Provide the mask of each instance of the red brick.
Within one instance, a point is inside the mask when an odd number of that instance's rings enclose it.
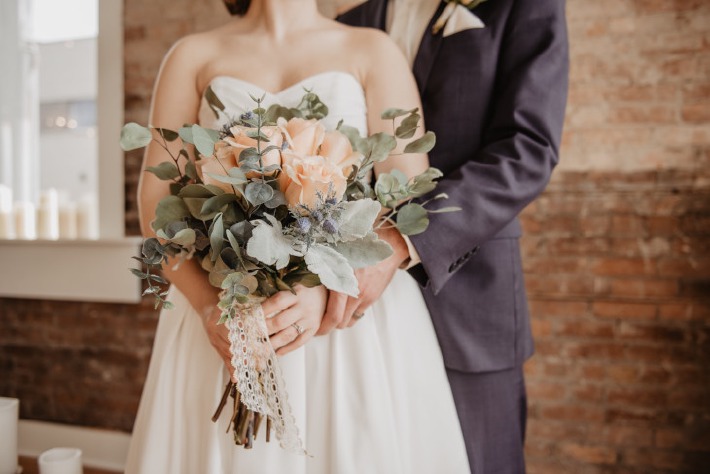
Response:
[[[657,308],[655,304],[637,303],[616,302],[602,301],[593,302],[592,311],[595,316],[604,318],[635,319],[650,320],[655,319],[657,312]]]
[[[534,299],[529,302],[531,314],[537,317],[578,317],[586,315],[588,311],[588,305],[586,302],[569,301],[542,300]]]
[[[655,261],[649,259],[635,258],[593,258],[590,263],[590,267],[593,273],[597,275],[624,276],[656,275],[656,265]]]
[[[675,327],[657,324],[635,323],[625,321],[620,324],[618,334],[619,338],[643,342],[678,343],[686,340],[686,331],[682,328]]]
[[[610,465],[615,463],[617,459],[617,454],[615,449],[603,446],[594,446],[582,445],[574,443],[565,443],[560,446],[560,451],[563,456],[571,459],[574,461],[586,464],[605,464]]]
[[[606,339],[614,337],[614,323],[605,321],[583,320],[565,320],[556,324],[555,334],[559,336],[567,336],[589,338],[598,338]]]
[[[604,420],[605,416],[604,410],[600,407],[586,406],[576,404],[572,405],[568,404],[551,405],[541,406],[539,412],[541,416],[547,419],[561,421],[571,421],[582,422],[595,421],[600,422]]]
[[[677,448],[687,443],[686,433],[684,430],[676,428],[661,428],[655,432],[654,445],[661,449]]]
[[[621,297],[644,298],[668,298],[678,295],[678,281],[669,279],[665,280],[639,279],[616,279],[611,281],[611,295]]]
[[[609,429],[609,443],[615,446],[628,447],[649,447],[654,445],[654,434],[653,430],[646,428],[641,428],[630,426],[611,426]]]

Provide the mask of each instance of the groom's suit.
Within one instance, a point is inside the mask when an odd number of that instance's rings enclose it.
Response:
[[[568,48],[563,0],[487,0],[472,11],[484,22],[485,28],[464,30],[444,37],[442,32],[433,35],[432,26],[447,4],[442,2],[424,33],[412,68],[421,94],[426,128],[436,133],[438,143],[429,155],[431,164],[445,173],[435,193],[447,193],[450,199],[436,202],[440,206],[460,206],[463,211],[432,215],[429,230],[411,238],[422,263],[409,270],[421,284],[441,346],[468,449],[472,471],[477,474],[525,472],[522,454],[525,419],[525,399],[521,365],[533,352],[533,347],[518,242],[521,232],[517,214],[543,191],[556,164],[566,101],[568,73]],[[386,29],[387,0],[370,0],[338,17],[345,24]]]

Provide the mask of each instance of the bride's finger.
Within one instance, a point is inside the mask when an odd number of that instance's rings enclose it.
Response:
[[[267,333],[271,336],[285,329],[300,319],[301,317],[300,311],[295,308],[291,308],[278,313],[276,316],[266,319]]]
[[[360,301],[356,298],[352,297],[348,297],[348,299],[344,311],[344,315],[343,319],[338,326],[339,329],[343,329],[349,327],[352,318],[360,305]]]
[[[329,291],[328,296],[327,307],[326,312],[322,319],[320,327],[315,335],[325,335],[329,333],[339,324],[343,317],[346,304],[347,304],[347,295],[333,291]]]
[[[278,350],[302,336],[293,324],[287,327],[274,335],[275,336],[270,337],[270,341],[273,348],[278,354]]]
[[[262,309],[265,315],[268,315],[282,311],[294,305],[298,300],[298,296],[288,291],[280,291],[266,300],[262,304]]]
[[[312,338],[314,334],[314,330],[306,330],[300,335],[295,339],[277,350],[276,353],[278,356],[282,356],[297,349],[302,346]]]

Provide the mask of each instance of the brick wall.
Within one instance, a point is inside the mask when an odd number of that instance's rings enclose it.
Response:
[[[710,462],[710,268],[710,105],[710,6],[705,0],[568,0],[572,60],[570,100],[560,166],[545,194],[522,214],[526,235],[522,242],[538,354],[526,366],[531,409],[527,449],[530,473],[703,473]],[[156,317],[149,305],[117,305],[0,299],[0,370],[0,394],[22,397],[22,417],[130,431],[147,365]],[[188,32],[204,29],[225,20],[220,1],[158,0],[125,0],[126,68],[126,120],[146,122],[151,89],[161,59],[173,41]],[[136,235],[135,188],[141,155],[129,154],[126,159],[127,189],[127,233]]]

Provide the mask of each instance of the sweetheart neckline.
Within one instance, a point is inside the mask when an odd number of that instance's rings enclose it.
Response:
[[[364,94],[364,88],[357,78],[352,73],[336,70],[330,70],[313,74],[298,81],[281,90],[274,92],[265,89],[258,85],[246,80],[233,76],[223,74],[219,74],[212,77],[203,91],[202,96],[204,98],[207,88],[212,85],[215,81],[226,79],[232,81],[241,83],[255,88],[270,96],[277,97],[298,87],[303,85],[305,82],[329,75],[340,75],[348,78],[357,85],[360,91]]]

